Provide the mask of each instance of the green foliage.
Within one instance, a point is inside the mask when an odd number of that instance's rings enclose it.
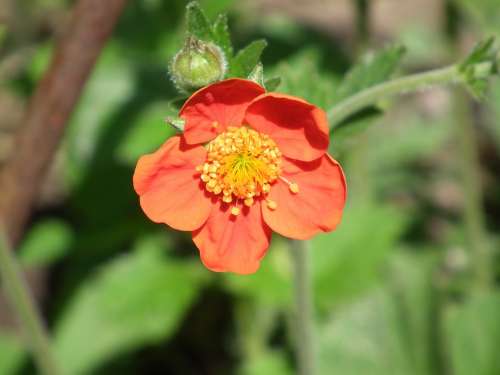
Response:
[[[213,24],[211,23],[202,10],[197,2],[192,2],[188,4],[186,9],[187,29],[189,35],[193,35],[202,40],[212,42],[221,48],[225,55],[229,66],[227,77],[236,77],[247,78],[254,71],[259,69],[260,59],[263,51],[267,44],[266,40],[257,40],[250,43],[249,45],[242,49],[234,56],[228,24],[227,15],[219,15]]]
[[[314,280],[315,296],[318,307],[323,311],[329,311],[335,306],[346,299],[351,299],[373,286],[375,281],[400,237],[407,224],[402,214],[391,208],[375,205],[367,205],[360,206],[349,206],[342,221],[341,227],[337,231],[315,237],[312,243],[313,248]],[[360,233],[358,228],[365,229]]]
[[[26,358],[26,353],[20,340],[12,335],[0,331],[0,374],[5,375],[15,374],[20,368],[23,362]]]
[[[492,74],[498,73],[498,64],[499,52],[497,48],[495,48],[495,37],[490,37],[477,43],[476,45],[470,53],[458,67],[471,93],[477,98],[484,98],[486,92],[488,80],[487,79]],[[485,72],[482,71],[478,73],[479,68]],[[481,63],[481,67],[477,66]]]
[[[494,293],[474,296],[464,304],[460,306],[455,306],[448,314],[446,322],[446,328],[451,350],[451,359],[454,374],[459,375],[467,375],[472,374],[483,375],[487,375],[500,373],[500,359],[498,355],[498,346],[500,342],[500,327],[498,323],[498,317],[500,314],[500,294]]]
[[[336,91],[335,98],[336,103],[363,90],[372,87],[389,79],[400,65],[402,59],[405,53],[405,47],[398,45],[391,45],[377,52],[368,54],[346,74]]]
[[[213,26],[213,39],[214,43],[218,45],[228,57],[233,57],[233,47],[231,41],[228,25],[228,19],[226,14],[220,14],[216,20]]]
[[[265,40],[261,39],[252,42],[244,48],[239,51],[238,52],[232,61],[232,64],[230,68],[230,75],[236,77],[242,77],[246,78],[252,71],[259,62],[263,51],[267,45],[267,43]]]
[[[55,343],[56,353],[62,361],[65,372],[73,374],[83,374],[121,353],[166,339],[174,333],[186,311],[195,299],[207,273],[200,268],[198,263],[180,262],[170,259],[166,254],[165,242],[158,238],[142,238],[134,250],[101,267],[98,273],[92,276],[83,284],[72,298],[56,326]]]
[[[192,2],[187,5],[186,10],[187,27],[188,33],[193,35],[202,40],[208,41],[212,41],[214,38],[214,34],[212,30],[212,26],[209,22],[203,11],[197,2]]]
[[[320,374],[338,373],[347,375],[368,373],[373,375],[392,374],[441,374],[435,358],[438,350],[434,335],[435,322],[429,319],[435,308],[435,297],[429,282],[432,268],[429,260],[407,257],[397,258],[386,274],[390,275],[385,285],[345,307],[337,310],[326,324],[319,331]]]
[[[471,15],[473,20],[480,26],[484,28],[486,31],[500,33],[500,8],[497,0],[455,0],[455,2],[461,6],[464,11]]]
[[[288,363],[286,356],[282,352],[274,350],[265,353],[247,362],[240,372],[239,375],[259,375],[263,374],[284,375],[292,375],[293,373]]]
[[[264,87],[264,78],[263,67],[262,63],[258,63],[248,75],[248,79],[253,81]]]
[[[225,277],[226,285],[233,293],[250,298],[260,305],[285,308],[290,306],[292,300],[291,277],[291,266],[288,255],[287,241],[275,237],[269,250],[266,256],[263,260],[258,273],[243,278],[237,275],[227,274]]]
[[[57,219],[46,219],[33,226],[27,234],[18,250],[20,259],[23,265],[28,266],[45,266],[59,260],[67,254],[74,238],[72,230],[65,221]]]
[[[312,49],[305,49],[292,56],[285,62],[280,63],[271,74],[281,76],[281,82],[279,87],[279,91],[296,96],[301,97],[318,106],[325,109],[332,105],[337,83],[336,79],[329,72],[319,69],[321,58],[320,50]],[[271,90],[268,83],[268,89]]]
[[[168,106],[163,102],[157,102],[150,105],[138,114],[137,118],[127,130],[122,141],[118,146],[116,150],[116,157],[119,161],[134,165],[140,156],[154,151],[158,148],[169,138],[177,132],[172,127],[165,123],[166,114],[168,113]]]

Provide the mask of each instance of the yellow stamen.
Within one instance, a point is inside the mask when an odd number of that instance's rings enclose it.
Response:
[[[219,135],[207,145],[207,160],[202,166],[196,167],[197,171],[202,172],[200,179],[205,183],[207,191],[212,192],[216,195],[222,193],[221,198],[223,202],[228,203],[242,199],[244,204],[250,207],[255,201],[256,197],[264,197],[269,193],[271,186],[281,173],[281,153],[276,144],[269,136],[243,126],[241,127],[230,127],[224,132]]]
[[[290,191],[295,194],[297,194],[299,191],[299,187],[297,183],[290,183],[289,186]]]
[[[275,201],[268,199],[266,201],[267,207],[271,210],[275,210],[277,207],[277,203]]]
[[[240,208],[236,206],[232,206],[234,207],[231,207],[231,214],[235,216],[238,216],[240,213]]]

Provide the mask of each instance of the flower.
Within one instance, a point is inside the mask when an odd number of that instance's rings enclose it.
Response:
[[[241,79],[228,79],[203,88],[193,94],[180,110],[180,117],[185,120],[184,134],[169,138],[155,153],[142,156],[138,161],[133,179],[135,190],[139,196],[142,209],[152,221],[165,224],[177,230],[190,231],[205,266],[214,271],[248,274],[256,271],[269,246],[272,230],[288,238],[304,240],[318,233],[332,231],[340,221],[346,197],[346,183],[341,167],[327,152],[329,141],[327,120],[324,111],[299,98],[277,93],[266,93],[262,87],[252,81]]]

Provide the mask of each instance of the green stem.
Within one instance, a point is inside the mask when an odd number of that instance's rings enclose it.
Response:
[[[474,119],[471,110],[471,104],[464,92],[457,92],[454,97],[454,101],[457,127],[457,134],[459,142],[459,160],[464,196],[464,218],[465,230],[474,277],[475,288],[481,290],[488,289],[492,280],[491,267],[491,259],[486,241],[485,229],[485,222],[482,205],[482,195],[480,181],[480,166],[478,152],[476,133],[474,127]]]
[[[30,345],[38,368],[40,373],[46,375],[56,375],[60,374],[50,348],[50,343],[44,326],[35,306],[34,302],[27,285],[21,274],[18,264],[9,245],[4,230],[0,227],[0,274],[4,291],[12,307],[15,311]]]
[[[312,280],[310,258],[310,247],[307,241],[292,240],[290,248],[294,270],[294,278],[296,309],[296,338],[295,343],[299,372],[302,375],[311,375],[315,374],[316,363],[315,359],[314,340],[313,304],[312,295]]]
[[[391,80],[368,88],[352,96],[347,98],[331,108],[327,113],[332,128],[333,128],[347,118],[365,107],[375,104],[381,100],[395,95],[408,93],[428,88],[437,85],[443,85],[453,83],[465,83],[465,79],[457,64],[447,67],[438,69],[427,72],[414,74],[404,77]],[[492,63],[477,63],[473,75],[476,78],[483,78],[491,74],[493,67]]]

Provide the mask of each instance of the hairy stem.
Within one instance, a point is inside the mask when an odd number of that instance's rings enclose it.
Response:
[[[427,72],[414,74],[404,77],[391,80],[368,88],[340,102],[328,110],[327,114],[332,128],[336,126],[353,114],[366,107],[374,104],[381,100],[395,95],[408,93],[428,88],[437,85],[443,85],[455,83],[465,84],[464,78],[457,65],[451,65],[451,66],[434,70]],[[474,71],[474,77],[479,78],[483,78],[491,74],[493,68],[493,64],[489,62],[476,64]]]
[[[292,240],[290,248],[294,270],[294,278],[296,309],[296,315],[295,319],[296,325],[296,337],[295,344],[298,366],[300,375],[314,375],[316,366],[314,344],[313,304],[312,295],[312,280],[310,258],[310,247],[307,241]]]
[[[60,372],[53,357],[48,336],[27,285],[21,274],[20,269],[9,245],[3,228],[0,227],[0,274],[3,288],[11,306],[15,311],[34,356],[35,361],[40,373],[44,375],[58,375]]]

